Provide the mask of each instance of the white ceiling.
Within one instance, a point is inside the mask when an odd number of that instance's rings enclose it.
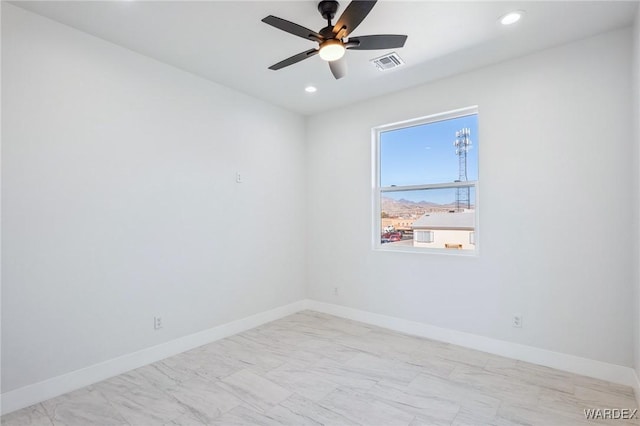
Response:
[[[567,1],[543,2],[535,1],[465,2],[399,1],[380,1],[352,35],[385,34],[408,34],[406,47],[396,50],[406,63],[404,67],[385,72],[379,72],[369,60],[388,51],[347,51],[349,74],[341,80],[335,80],[324,62],[317,56],[278,71],[267,70],[269,66],[296,53],[313,48],[316,44],[273,28],[259,21],[270,13],[317,31],[326,24],[316,9],[317,1],[157,1],[47,1],[13,2],[18,6],[248,94],[303,114],[312,114],[420,84],[432,80],[631,24],[638,2],[608,1],[595,2]],[[498,16],[516,9],[526,10],[526,14],[522,21],[510,27],[499,25]],[[311,83],[319,89],[315,94],[307,94],[303,88]],[[345,0],[338,11],[338,16],[347,4]]]

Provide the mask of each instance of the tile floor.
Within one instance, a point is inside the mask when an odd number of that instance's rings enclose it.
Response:
[[[615,425],[640,424],[639,420],[585,420],[584,408],[637,408],[631,388],[387,330],[311,311],[304,311],[262,326],[7,415],[1,418],[2,425],[62,425],[77,426],[104,425],[368,425],[570,425],[603,424]]]

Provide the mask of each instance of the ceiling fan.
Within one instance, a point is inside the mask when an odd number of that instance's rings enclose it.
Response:
[[[289,33],[318,43],[320,47],[305,51],[290,57],[269,67],[272,70],[278,70],[319,54],[322,59],[328,62],[331,71],[335,78],[339,79],[345,76],[347,72],[346,62],[343,57],[346,49],[361,50],[393,49],[403,47],[407,39],[407,35],[373,35],[345,38],[349,36],[370,12],[377,1],[363,1],[355,0],[351,1],[334,26],[331,22],[339,7],[338,1],[330,0],[319,1],[318,10],[329,25],[316,32],[289,21],[270,15],[261,20],[274,27]]]

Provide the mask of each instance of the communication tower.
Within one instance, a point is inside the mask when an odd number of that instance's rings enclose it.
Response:
[[[453,144],[455,148],[455,153],[458,157],[459,161],[459,178],[455,182],[465,182],[468,180],[467,175],[467,153],[471,148],[472,143],[470,139],[470,128],[464,128],[456,132],[456,139]],[[470,187],[456,188],[456,210],[460,211],[463,209],[471,209],[470,198]]]

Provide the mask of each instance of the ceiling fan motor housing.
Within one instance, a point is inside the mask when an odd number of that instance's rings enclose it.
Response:
[[[333,29],[334,27],[330,25],[321,29],[318,33],[323,37],[328,40],[335,38],[335,36],[333,32]]]
[[[324,18],[328,21],[333,20],[338,9],[339,5],[338,1],[332,0],[324,0],[319,2],[318,6],[318,10]]]

